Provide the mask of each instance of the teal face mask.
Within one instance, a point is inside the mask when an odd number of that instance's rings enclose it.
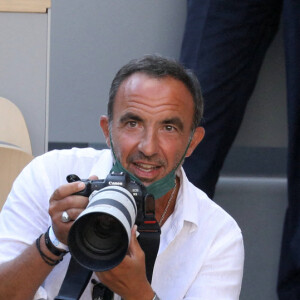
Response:
[[[180,161],[174,169],[168,174],[164,177],[157,181],[146,187],[147,192],[153,195],[155,199],[157,199],[163,196],[175,186],[176,171],[184,159],[187,151],[190,145],[194,132],[195,131],[193,131],[190,137],[189,142],[182,157]],[[124,168],[120,162],[117,158],[115,154],[111,137],[110,135],[111,150],[115,159],[115,162],[111,170],[111,172],[122,172],[127,173],[129,174],[131,179],[141,184],[142,184],[140,180],[135,176]]]
[[[153,195],[156,200],[164,195],[175,186],[175,170],[172,170],[169,174],[157,181],[146,187],[147,192]],[[125,169],[119,161],[119,160],[115,158],[116,159],[115,163],[112,168],[111,171],[128,173],[129,174],[131,179],[141,184],[142,184],[140,180],[131,173]]]

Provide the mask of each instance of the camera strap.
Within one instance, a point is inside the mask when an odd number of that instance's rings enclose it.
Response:
[[[146,273],[148,281],[151,283],[152,279],[153,270],[155,262],[159,248],[160,240],[160,227],[157,221],[153,221],[146,221],[138,227],[138,230],[140,234],[138,238],[139,243],[145,254]]]
[[[55,300],[78,300],[81,296],[85,289],[91,277],[92,273],[93,272],[85,268],[76,262],[76,260],[72,257],[71,257],[67,272],[62,285],[59,292],[58,296],[55,297]]]

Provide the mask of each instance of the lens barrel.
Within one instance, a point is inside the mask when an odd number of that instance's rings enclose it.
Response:
[[[100,190],[94,191],[89,198],[89,203],[87,207],[78,217],[75,221],[70,230],[68,240],[68,244],[70,252],[77,262],[84,267],[93,271],[103,271],[108,270],[116,266],[122,261],[126,254],[128,249],[132,227],[135,223],[137,212],[137,208],[135,200],[133,196],[127,189],[117,186],[106,186]]]

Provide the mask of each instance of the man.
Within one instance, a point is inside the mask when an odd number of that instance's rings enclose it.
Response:
[[[81,182],[65,183],[66,175],[73,173],[82,178],[105,178],[113,167],[125,170],[154,193],[156,218],[161,226],[161,237],[159,251],[154,267],[151,286],[146,276],[144,254],[136,238],[136,227],[133,226],[128,253],[124,259],[117,267],[105,272],[95,272],[81,299],[92,299],[93,282],[100,281],[115,293],[114,299],[138,300],[165,299],[238,299],[241,286],[244,256],[241,232],[234,220],[203,193],[188,181],[181,166],[184,158],[190,155],[204,136],[203,128],[197,127],[202,115],[202,99],[198,83],[194,76],[175,62],[158,56],[147,56],[141,59],[132,61],[120,69],[112,83],[108,108],[108,116],[102,116],[100,122],[107,143],[112,150],[77,149],[53,151],[37,158],[25,168],[16,181],[0,216],[0,281],[0,299],[52,299],[57,295],[65,275],[70,257],[67,253],[61,262],[67,242],[68,233],[75,219],[84,210],[88,203],[87,197],[73,194],[82,190],[85,185]],[[60,241],[56,247],[48,239]]]

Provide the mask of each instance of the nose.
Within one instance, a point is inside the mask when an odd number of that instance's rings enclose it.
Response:
[[[157,134],[155,134],[154,130],[148,129],[150,130],[145,130],[142,135],[138,146],[138,150],[144,154],[146,156],[150,157],[158,153],[158,139]]]

